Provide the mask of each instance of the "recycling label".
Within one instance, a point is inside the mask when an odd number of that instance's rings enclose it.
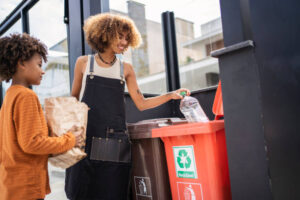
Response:
[[[176,173],[177,177],[182,178],[188,178],[197,179],[197,172],[195,160],[194,151],[193,146],[173,146],[173,152],[174,156]]]

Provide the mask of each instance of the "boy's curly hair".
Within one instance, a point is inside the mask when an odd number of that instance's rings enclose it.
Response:
[[[109,13],[99,14],[90,17],[86,20],[83,28],[84,30],[86,39],[91,48],[97,51],[102,53],[110,46],[112,42],[119,38],[119,34],[124,32],[128,32],[128,46],[131,46],[132,48],[136,48],[140,45],[141,41],[141,36],[134,23],[130,18],[123,16],[113,14]]]
[[[45,62],[47,61],[47,48],[40,40],[29,35],[25,33],[21,34],[15,33],[8,36],[0,38],[0,81],[4,80],[8,82],[17,71],[17,65],[18,61],[26,61],[30,60],[35,53],[40,54]]]

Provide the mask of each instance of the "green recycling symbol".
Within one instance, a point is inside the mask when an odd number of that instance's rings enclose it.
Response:
[[[191,162],[192,162],[190,157],[188,155],[187,151],[183,149],[181,150],[179,150],[179,156],[177,156],[177,162],[180,168],[190,168],[191,164]]]

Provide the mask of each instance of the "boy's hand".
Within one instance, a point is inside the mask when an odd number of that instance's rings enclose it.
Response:
[[[75,136],[80,135],[82,135],[84,130],[83,127],[79,127],[75,125],[74,125],[69,131],[73,133]]]
[[[82,134],[81,135],[77,135],[75,136],[76,142],[75,143],[75,147],[79,147],[80,148],[85,145],[85,141]]]
[[[85,145],[85,141],[84,134],[83,136],[84,131],[83,127],[80,127],[74,126],[70,129],[70,133],[71,131],[74,135],[76,140],[75,145],[75,147],[79,147],[79,148]]]

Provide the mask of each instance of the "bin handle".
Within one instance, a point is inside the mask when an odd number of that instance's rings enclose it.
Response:
[[[178,118],[169,118],[166,120],[167,119],[161,120],[156,121],[158,122],[158,126],[161,127],[163,127],[173,125],[186,123],[188,121]]]

